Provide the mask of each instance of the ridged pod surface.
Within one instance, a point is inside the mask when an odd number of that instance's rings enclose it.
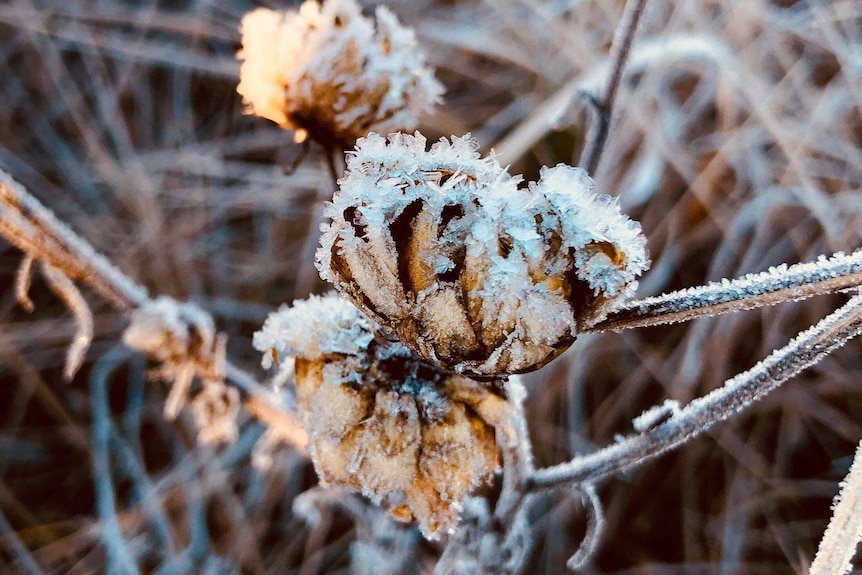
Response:
[[[264,364],[292,362],[298,405],[309,439],[309,452],[323,484],[353,488],[388,508],[396,518],[407,521],[416,519],[423,534],[432,538],[452,526],[458,516],[463,499],[476,488],[490,481],[499,464],[494,425],[506,420],[510,405],[500,384],[497,388],[440,369],[423,361],[405,347],[377,336],[375,325],[345,299],[332,295],[297,302],[272,314],[254,338],[255,347],[264,353]]]
[[[424,136],[395,133],[386,138],[373,133],[360,140],[347,160],[348,171],[326,212],[332,222],[324,229],[316,262],[321,275],[365,312],[422,357],[454,371],[480,377],[494,377],[538,369],[572,344],[580,328],[600,319],[635,290],[637,276],[649,266],[641,226],[622,214],[614,198],[593,193],[593,182],[582,169],[562,165],[542,169],[540,180],[523,187],[521,177],[509,175],[493,157],[481,158],[475,141],[468,136],[440,140],[427,150]]]

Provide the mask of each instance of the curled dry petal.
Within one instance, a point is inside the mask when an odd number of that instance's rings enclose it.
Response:
[[[579,330],[599,320],[635,291],[637,276],[649,266],[641,226],[622,214],[614,198],[594,193],[592,181],[583,170],[562,165],[542,169],[540,181],[522,187],[520,176],[510,176],[493,157],[480,158],[477,143],[469,137],[442,139],[426,151],[426,139],[419,135],[394,134],[387,138],[374,134],[359,140],[355,151],[347,156],[348,171],[326,212],[333,222],[323,232],[316,262],[323,278],[331,282],[358,307],[422,357],[459,373],[490,377],[536,370],[572,344]]]
[[[403,345],[383,339],[376,332],[376,326],[348,301],[332,295],[297,302],[270,315],[261,331],[255,334],[255,347],[264,353],[264,364],[271,364],[274,354],[280,361],[292,357],[298,404],[310,439],[308,448],[322,483],[354,489],[387,506],[395,517],[405,520],[416,519],[424,535],[431,537],[450,527],[457,518],[463,499],[477,487],[490,481],[499,463],[494,427],[502,418],[500,404],[506,403],[502,387],[444,371],[421,360]],[[483,418],[483,413],[493,414],[493,421]]]

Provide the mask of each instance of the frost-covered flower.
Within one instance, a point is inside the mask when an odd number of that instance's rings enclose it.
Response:
[[[295,129],[297,141],[301,141],[308,135],[326,145],[345,149],[372,130],[384,132],[415,128],[421,115],[429,111],[440,99],[442,88],[424,62],[424,54],[418,49],[414,32],[400,24],[392,12],[385,7],[376,8],[376,22],[363,16],[356,0],[328,0],[322,5],[313,0],[308,0],[296,11],[275,11],[259,7],[245,15],[241,21],[242,48],[238,55],[242,62],[238,90],[251,113],[271,120],[286,128]]]
[[[332,221],[323,233],[316,260],[321,276],[422,357],[458,372],[484,377],[535,370],[566,349],[574,340],[580,328],[600,319],[636,289],[636,277],[649,266],[640,225],[622,214],[614,198],[594,193],[592,181],[583,170],[562,165],[542,169],[540,181],[522,187],[520,176],[510,176],[493,157],[480,158],[477,144],[470,136],[441,139],[428,150],[423,136],[397,133],[385,138],[374,133],[358,141],[355,151],[347,156],[348,171],[326,212]]]
[[[509,405],[501,389],[447,372],[420,360],[408,348],[377,336],[375,324],[347,301],[333,294],[299,301],[272,314],[254,337],[254,346],[264,353],[264,365],[292,357],[298,404],[309,438],[309,451],[322,482],[354,489],[387,506],[395,517],[404,520],[416,519],[423,533],[430,537],[450,527],[458,516],[462,500],[475,488],[489,481],[498,465],[494,426],[503,421]]]

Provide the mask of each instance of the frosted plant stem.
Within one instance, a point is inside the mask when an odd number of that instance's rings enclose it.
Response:
[[[334,191],[338,189],[339,170],[337,166],[335,149],[326,148],[325,153],[325,162],[331,183],[331,187],[323,185],[318,189],[314,204],[312,208],[309,223],[309,231],[302,247],[299,260],[303,267],[297,273],[297,278],[294,285],[294,296],[298,298],[308,296],[313,290],[315,282],[319,276],[318,272],[314,265],[315,254],[319,244],[320,228],[325,220],[324,212],[326,202],[332,200]]]
[[[494,513],[495,517],[503,522],[511,521],[523,501],[524,489],[534,471],[533,458],[523,406],[526,392],[520,381],[513,376],[507,383],[507,393],[509,397],[510,412],[507,418],[496,426],[499,444],[503,455],[504,468],[503,486]]]
[[[83,363],[86,352],[93,338],[94,324],[92,313],[85,299],[72,281],[65,275],[48,264],[43,263],[42,267],[43,275],[52,291],[58,296],[72,313],[75,319],[76,329],[69,347],[64,372],[64,377],[67,381],[71,381]]]
[[[648,461],[665,452],[679,446],[748,407],[806,368],[811,366],[862,332],[862,296],[856,295],[848,303],[793,339],[789,344],[771,354],[752,368],[727,381],[722,387],[672,413],[669,418],[639,434],[623,439],[615,444],[569,462],[535,472],[528,487],[534,490],[587,482],[593,482]]]
[[[0,169],[0,236],[25,253],[25,256],[42,262],[53,286],[67,287],[66,282],[74,288],[73,281],[79,281],[87,285],[102,296],[116,308],[128,315],[137,308],[152,302],[148,296],[146,289],[129,278],[68,227],[9,175]],[[297,420],[283,409],[272,395],[260,386],[254,377],[226,361],[226,376],[240,391],[243,403],[252,414],[268,427],[278,428],[281,437],[299,447],[305,446],[305,433]],[[80,345],[75,342],[70,350],[70,359],[77,359]],[[65,295],[76,293],[76,289],[61,291]],[[80,325],[79,310],[72,308]],[[86,305],[82,298],[73,302]]]
[[[26,311],[30,313],[35,309],[32,301],[29,296],[29,292],[32,275],[32,269],[35,259],[32,254],[27,253],[21,261],[16,277],[15,286],[15,293],[18,304]]]
[[[862,443],[859,444],[853,462],[847,475],[841,485],[840,492],[833,505],[833,515],[820,543],[817,553],[809,571],[809,575],[843,575],[850,572],[857,545],[862,538]]]
[[[599,322],[582,330],[584,332],[620,331],[628,329],[687,321],[697,318],[744,310],[791,301],[795,301],[849,289],[862,285],[862,250],[858,250],[849,255],[840,252],[828,258],[821,256],[816,262],[800,263],[789,266],[783,264],[761,273],[750,274],[731,280],[724,280],[644,299],[627,302]]]
[[[638,25],[646,4],[646,0],[627,0],[622,18],[616,29],[612,43],[610,59],[611,63],[611,73],[608,79],[608,84],[600,99],[591,95],[591,101],[597,113],[597,120],[582,156],[580,164],[591,176],[595,176],[604,148],[608,138],[613,117],[613,110],[626,62],[628,58]]]

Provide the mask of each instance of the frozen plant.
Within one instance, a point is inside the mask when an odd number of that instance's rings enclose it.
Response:
[[[425,64],[423,51],[418,49],[414,31],[401,25],[390,10],[382,6],[376,10],[376,21],[363,16],[356,0],[328,0],[322,5],[314,0],[307,0],[297,10],[275,11],[259,7],[245,15],[241,24],[242,48],[238,55],[242,62],[238,91],[242,96],[249,112],[271,120],[286,128],[296,130],[295,138],[299,143],[308,136],[331,149],[345,149],[372,130],[384,132],[415,128],[421,115],[430,111],[440,98],[443,89]]]
[[[299,409],[309,437],[309,452],[323,484],[351,488],[388,507],[392,515],[404,521],[416,519],[423,534],[432,538],[453,526],[464,498],[474,489],[489,482],[499,463],[494,428],[504,426],[512,411],[507,395],[517,383],[491,385],[444,371],[421,360],[405,347],[378,336],[376,325],[347,301],[333,294],[297,302],[271,314],[254,338],[254,346],[263,353],[264,366],[289,357],[295,361],[283,364],[293,369]]]
[[[494,376],[536,370],[568,348],[579,332],[599,321],[635,291],[637,276],[649,266],[640,225],[621,214],[616,199],[594,192],[592,179],[581,169],[562,165],[543,169],[539,181],[524,187],[520,176],[511,176],[493,157],[480,158],[477,142],[469,136],[442,139],[427,149],[424,136],[395,133],[386,138],[373,133],[358,141],[356,151],[348,154],[346,174],[326,213],[333,220],[323,233],[316,261],[322,276],[423,358],[458,372],[480,376]]]

